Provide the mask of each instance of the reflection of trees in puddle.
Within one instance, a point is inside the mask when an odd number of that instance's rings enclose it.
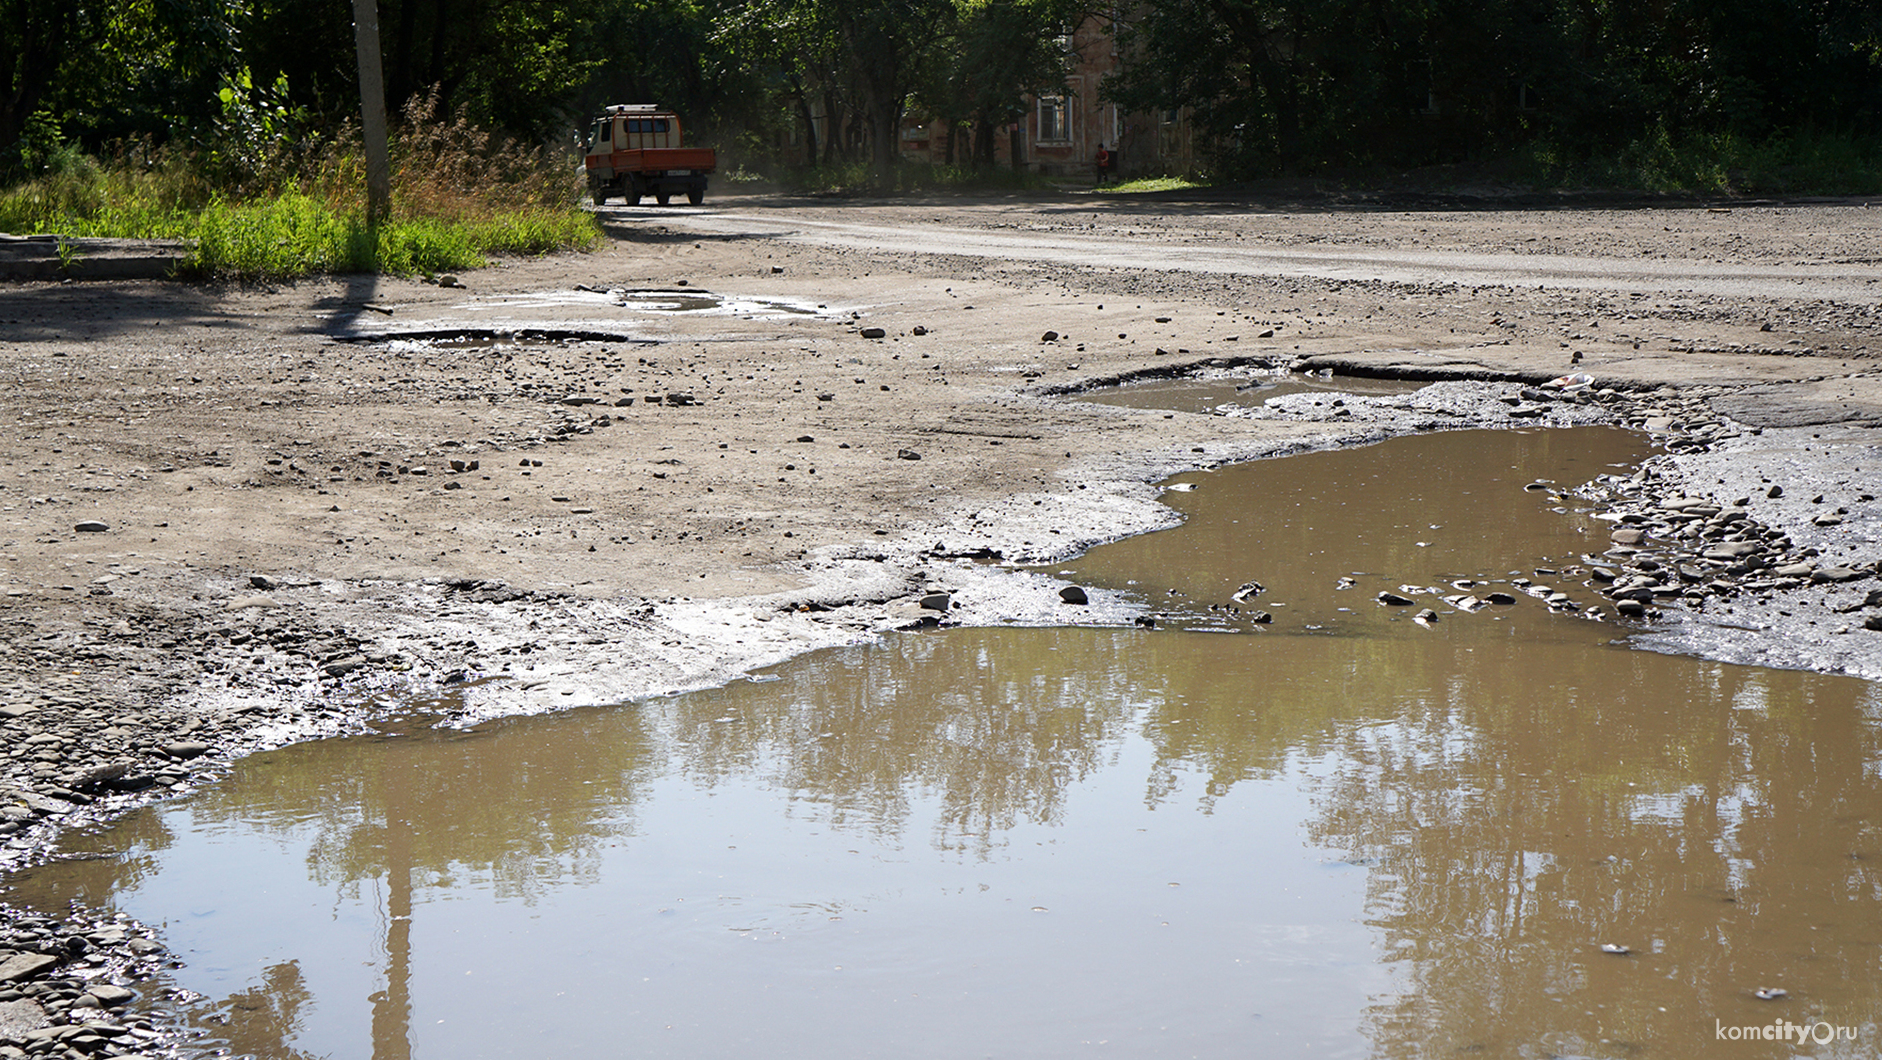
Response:
[[[1385,1055],[1412,1056],[1540,1043],[1567,1055],[1646,1047],[1692,1056],[1718,1016],[1728,1025],[1803,1018],[1748,999],[1754,987],[1789,984],[1836,1023],[1874,1023],[1882,1017],[1882,995],[1873,977],[1882,795],[1882,744],[1872,717],[1882,699],[1875,688],[1852,680],[1616,653],[1577,653],[1587,680],[1539,685],[1528,677],[1548,659],[1527,653],[1477,668],[1456,694],[1384,725],[1350,730],[1320,791],[1313,839],[1369,864],[1367,915],[1383,936],[1385,960],[1399,963],[1407,989],[1367,1013],[1368,1030]],[[1623,958],[1598,952],[1609,941],[1634,950]]]
[[[1067,787],[1092,775],[1124,736],[1139,706],[1115,669],[1041,671],[1062,637],[1083,638],[1086,634],[1031,630],[979,631],[968,637],[902,638],[891,647],[825,653],[788,666],[777,683],[740,685],[665,701],[660,726],[668,732],[685,771],[704,784],[755,772],[799,798],[821,806],[831,827],[852,828],[895,842],[906,827],[913,799],[938,799],[935,844],[984,853],[1021,820],[1051,824],[1063,814]]]
[[[402,735],[338,741],[285,749],[244,762],[220,789],[198,805],[204,820],[285,833],[313,824],[317,829],[308,854],[310,878],[340,886],[383,877],[393,843],[410,843],[409,860],[421,886],[448,886],[459,872],[487,873],[500,897],[538,898],[545,887],[564,881],[591,882],[596,872],[598,842],[632,831],[631,809],[654,756],[635,712],[622,710],[492,722],[473,732],[435,730],[415,722]]]
[[[271,966],[262,975],[257,985],[216,1005],[216,1015],[210,1021],[221,1025],[214,1031],[234,1055],[259,1057],[265,1060],[313,1060],[312,1056],[286,1045],[300,1033],[303,1010],[314,1005],[297,962],[291,960]]]
[[[882,649],[838,652],[786,669],[778,682],[671,700],[661,721],[690,772],[706,784],[754,772],[827,813],[829,822],[899,839],[918,794],[941,801],[936,846],[988,854],[1018,822],[1054,823],[1071,811],[1072,790],[1117,762],[1133,731],[1152,745],[1147,802],[1166,803],[1190,776],[1206,777],[1196,803],[1205,813],[1243,784],[1306,774],[1319,810],[1305,825],[1311,842],[1368,869],[1367,916],[1405,987],[1365,1015],[1382,1054],[1401,1057],[1547,1041],[1561,1052],[1601,1052],[1603,1042],[1656,1042],[1681,1056],[1698,1014],[1747,1024],[1770,1018],[1747,993],[1758,985],[1802,984],[1842,1024],[1873,1023],[1882,1013],[1869,968],[1882,853],[1882,744],[1875,721],[1882,695],[1864,682],[1568,644],[1142,634],[1122,631],[978,630],[903,638]],[[1623,959],[1598,952],[1610,940],[1635,950]]]
[[[314,821],[318,830],[308,845],[309,877],[355,898],[365,883],[383,881],[379,937],[383,987],[369,996],[374,1056],[388,1060],[411,1056],[412,934],[415,889],[452,887],[459,872],[487,873],[497,894],[534,904],[550,886],[598,879],[600,840],[630,831],[634,788],[649,768],[648,742],[630,714],[591,712],[542,721],[559,732],[520,732],[516,723],[492,722],[482,732],[439,731],[416,722],[403,737],[334,741],[278,751],[242,762],[225,784],[199,803],[199,821],[289,834]],[[287,1045],[299,1031],[298,1015],[307,998],[298,967],[291,962],[268,970],[262,984],[226,1002],[227,1036],[236,1053],[291,1060],[304,1056]],[[538,754],[545,735],[552,736],[557,755]]]

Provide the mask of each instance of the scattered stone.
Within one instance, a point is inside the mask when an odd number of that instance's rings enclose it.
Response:
[[[206,743],[193,741],[184,741],[166,744],[163,749],[165,753],[174,758],[185,760],[196,758],[208,753],[211,749],[210,745]]]
[[[280,583],[276,579],[264,574],[253,574],[248,578],[250,586],[258,590],[271,591],[279,587]]]
[[[75,524],[74,531],[82,533],[104,533],[110,530],[109,524],[98,520],[86,520]]]
[[[1414,615],[1414,621],[1427,625],[1439,622],[1439,615],[1433,610],[1429,608],[1422,609]]]
[[[1047,330],[1042,336],[1040,340],[1043,343],[1047,343],[1056,342],[1060,337],[1059,333],[1052,330]]]
[[[1486,603],[1491,605],[1504,606],[1514,605],[1517,601],[1514,595],[1504,592],[1497,591],[1486,593],[1483,598]]]
[[[946,611],[951,607],[951,595],[944,592],[935,592],[922,595],[918,602],[920,607],[925,610]]]
[[[1244,602],[1266,591],[1266,587],[1255,581],[1248,581],[1241,586],[1232,594],[1231,599],[1236,602]]]
[[[1271,624],[1273,621],[1273,617],[1269,612],[1257,610],[1251,613],[1247,616],[1247,620],[1252,623],[1259,624]]]
[[[87,993],[105,1007],[117,1007],[128,1003],[138,996],[134,991],[118,985],[107,983],[97,983],[87,987]]]
[[[1631,527],[1617,529],[1611,532],[1610,537],[1613,542],[1624,545],[1635,545],[1640,543],[1645,539],[1646,535],[1643,531]]]
[[[1377,594],[1376,599],[1381,605],[1396,606],[1409,606],[1416,602],[1412,599],[1386,590]]]
[[[60,963],[59,958],[39,953],[17,953],[0,962],[0,984],[24,980]]]
[[[1073,605],[1083,605],[1088,604],[1088,594],[1083,588],[1076,586],[1067,586],[1059,589],[1059,596],[1062,602]]]
[[[859,333],[862,338],[869,339],[883,339],[886,335],[886,330],[881,327],[872,327],[864,327]]]
[[[898,450],[897,455],[898,459],[914,461],[923,459],[917,451],[905,448]]]

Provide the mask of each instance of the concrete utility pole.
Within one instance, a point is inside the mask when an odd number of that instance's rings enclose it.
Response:
[[[368,224],[375,228],[389,212],[390,188],[390,172],[387,125],[376,0],[353,0],[358,69],[362,108],[362,128],[366,161]]]

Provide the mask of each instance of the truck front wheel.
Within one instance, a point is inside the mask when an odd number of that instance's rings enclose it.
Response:
[[[591,186],[591,196],[594,206],[600,206],[604,205],[608,196],[604,188],[600,185]]]
[[[702,204],[705,192],[705,187],[696,185],[689,187],[686,194],[689,204],[697,206]]]

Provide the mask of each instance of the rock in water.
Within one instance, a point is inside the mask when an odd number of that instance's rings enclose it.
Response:
[[[1376,599],[1380,604],[1391,606],[1407,606],[1416,602],[1410,598],[1387,591],[1378,593]]]
[[[1266,591],[1265,587],[1258,582],[1250,580],[1238,588],[1232,595],[1231,599],[1236,602],[1243,602]]]

